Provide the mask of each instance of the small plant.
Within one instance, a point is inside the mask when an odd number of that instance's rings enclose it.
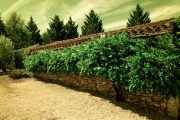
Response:
[[[23,77],[30,77],[26,70],[24,69],[16,69],[12,70],[8,75],[12,78],[15,79],[19,79]]]

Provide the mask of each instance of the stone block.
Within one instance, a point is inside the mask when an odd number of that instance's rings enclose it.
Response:
[[[139,102],[143,107],[147,107],[147,105],[146,101],[139,101]]]
[[[161,109],[161,110],[165,110],[167,107],[167,103],[164,102],[160,103]]]
[[[146,97],[148,95],[145,93],[140,94],[144,97]]]
[[[167,109],[166,110],[169,117],[177,117],[178,113],[179,101],[178,97],[174,98],[171,94],[170,99],[167,103]]]
[[[153,97],[153,94],[151,93],[147,94],[144,94],[148,97]]]
[[[161,107],[161,105],[156,103],[153,104],[153,105],[159,108]]]
[[[145,98],[143,96],[139,96],[139,99],[145,101]]]
[[[160,101],[159,96],[155,96],[151,98],[153,98],[153,100],[158,101]]]
[[[151,105],[147,107],[155,111],[161,110],[161,109],[156,107],[152,105]]]

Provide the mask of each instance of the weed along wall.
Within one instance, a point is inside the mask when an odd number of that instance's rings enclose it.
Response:
[[[171,96],[169,101],[168,102],[166,101],[164,96],[160,95],[159,93],[156,95],[152,93],[146,92],[141,92],[138,94],[133,94],[129,92],[125,93],[124,92],[124,87],[113,85],[106,79],[104,77],[102,82],[100,78],[99,80],[99,75],[94,75],[92,78],[89,76],[84,77],[85,73],[81,76],[80,73],[78,76],[71,73],[68,75],[66,75],[66,73],[61,74],[61,73],[57,75],[55,74],[48,73],[42,72],[43,73],[39,74],[34,73],[34,74],[37,78],[41,78],[45,80],[62,83],[68,85],[79,87],[79,89],[87,90],[95,92],[96,91],[100,92],[102,94],[111,96],[118,101],[121,101],[121,97],[122,95],[122,100],[127,100],[125,101],[131,102],[135,104],[138,104],[145,107],[153,109],[159,113],[168,115],[170,117],[176,117],[178,113],[179,99],[177,97],[176,99]]]
[[[180,102],[178,97],[174,98],[172,95],[177,95],[178,89],[177,86],[175,88],[177,91],[175,94],[174,89],[172,90],[172,85],[164,79],[161,70],[167,71],[165,68],[163,70],[162,67],[158,67],[162,65],[171,67],[166,60],[161,61],[162,59],[170,58],[170,52],[173,52],[167,49],[166,49],[166,56],[161,55],[161,57],[156,56],[160,48],[151,51],[151,48],[147,46],[146,43],[136,39],[125,39],[122,42],[120,38],[118,42],[115,36],[110,40],[108,44],[114,47],[108,48],[103,43],[106,38],[99,39],[97,41],[89,42],[88,46],[81,46],[80,44],[91,40],[91,37],[97,38],[100,37],[100,33],[73,39],[70,39],[71,40],[57,41],[40,47],[30,49],[29,55],[30,53],[36,54],[37,52],[40,51],[38,55],[31,55],[26,59],[27,61],[25,62],[28,70],[35,71],[33,74],[38,77],[44,79],[59,82],[65,84],[79,87],[80,89],[86,89],[86,90],[97,91],[103,94],[113,96],[118,101],[124,100],[135,104],[138,104],[153,109],[163,114],[167,114],[169,117],[180,117],[180,104],[179,103]],[[164,37],[165,32],[168,32],[169,34],[173,34],[175,30],[175,26],[173,25],[173,21],[175,18],[144,24],[109,32],[104,32],[102,34],[106,36],[113,35],[119,32],[122,33],[124,30],[126,34],[123,39],[127,34],[131,36],[134,35],[133,38],[147,39],[149,34],[152,36],[160,35]],[[125,87],[122,87],[121,85],[111,84],[112,80],[116,81],[120,80],[123,85],[126,86],[126,91],[128,87],[131,91],[135,91],[135,88],[140,87],[144,89],[144,86],[148,87],[148,90],[155,90],[155,87],[157,90],[161,90],[161,92],[168,93],[170,97],[169,101],[166,101],[165,96],[159,93],[156,96],[153,91],[151,93],[148,92],[130,93],[130,92],[124,93]],[[99,67],[99,74],[106,74],[111,80],[108,80],[106,78],[103,78],[103,81],[99,78],[99,75],[94,74]],[[132,73],[135,72],[136,67],[135,64],[139,63],[140,67],[146,72],[144,74],[139,73],[136,69],[136,74]],[[112,51],[117,52],[113,48],[122,48],[124,52],[118,51],[121,56],[115,54],[113,56]],[[57,71],[58,68],[60,71],[70,71],[70,74],[67,75],[66,73],[51,74],[52,72]],[[94,75],[93,77],[85,76],[85,71],[90,73],[90,69]],[[131,76],[132,79],[128,80],[131,77],[123,76],[128,71],[130,73],[128,76],[133,75]],[[129,66],[126,69],[124,61],[124,57]],[[144,60],[144,64],[142,65],[138,62],[136,58],[142,61]],[[97,61],[101,61],[101,63],[108,63],[102,66],[100,64],[96,65],[98,62]],[[154,79],[157,78],[154,74],[158,74],[160,72],[159,79]],[[153,56],[149,54],[152,52],[155,57],[148,58],[148,56]],[[48,51],[41,51],[41,50],[52,50],[58,53]],[[100,41],[105,47],[100,46]],[[79,49],[77,46],[75,47],[73,45],[80,45]],[[138,55],[134,57],[134,53],[138,53]],[[154,65],[154,61],[160,65]],[[177,81],[173,81],[174,77],[171,82],[178,83]],[[70,46],[72,49],[65,49]],[[129,55],[128,57],[125,58],[125,54]],[[78,75],[73,74],[74,70]],[[101,56],[103,60],[96,56]],[[177,56],[177,54],[173,53],[174,56]],[[95,61],[94,63],[90,64],[92,61]],[[173,94],[169,94],[171,90]],[[87,51],[84,50],[84,48],[87,48]],[[108,68],[113,67],[113,70]],[[40,71],[40,74],[35,74]],[[135,78],[137,74],[139,77]],[[85,52],[79,52],[79,51],[85,51]],[[105,57],[110,55],[111,57]],[[172,71],[168,71],[170,74]],[[173,85],[179,85],[174,83]],[[129,56],[132,55],[131,59]],[[155,73],[154,71],[159,70]],[[103,71],[103,66],[105,70]],[[96,70],[93,71],[92,68]],[[46,72],[51,71],[51,73]],[[84,73],[81,75],[79,73]],[[148,59],[150,62],[147,62]],[[165,65],[162,62],[166,63]],[[159,84],[156,84],[157,81]],[[169,45],[169,43],[165,45]],[[84,56],[84,60],[82,56]],[[173,65],[175,65],[175,61]],[[151,75],[147,75],[147,73]],[[125,85],[125,81],[127,84]],[[120,70],[117,72],[118,69]],[[166,39],[169,39],[168,37]],[[147,49],[144,49],[146,47]],[[178,57],[175,58],[178,59]],[[134,65],[135,67],[132,67]]]

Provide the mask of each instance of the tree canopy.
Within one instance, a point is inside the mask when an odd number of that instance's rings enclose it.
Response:
[[[51,19],[54,21],[49,23],[50,29],[47,29],[47,32],[51,43],[57,41],[61,41],[65,40],[67,35],[64,28],[65,28],[63,21],[60,21],[60,20],[58,15],[55,15],[54,19]]]
[[[84,20],[84,24],[81,28],[82,32],[82,36],[81,34],[80,37],[89,35],[97,33],[104,32],[104,29],[102,27],[103,23],[102,25],[102,20],[99,20],[99,18],[92,9],[89,14],[89,17],[87,14],[86,17],[87,17],[85,22]]]
[[[0,14],[0,35],[6,35],[7,38],[7,36],[5,28],[6,27],[1,17],[1,12]]]
[[[40,43],[38,44],[42,45],[43,40],[41,38],[41,36],[39,32],[40,32],[40,29],[39,31],[35,22],[34,22],[32,17],[31,15],[30,21],[29,21],[27,26],[26,27],[30,30],[28,31],[32,32],[32,34],[31,38],[33,41],[33,45]]]
[[[79,25],[75,26],[75,22],[73,22],[71,17],[70,16],[68,22],[65,26],[65,30],[67,35],[66,38],[67,39],[69,39],[78,38],[79,34],[77,31],[78,26]]]
[[[14,48],[14,50],[16,50],[28,47],[32,45],[33,41],[31,38],[32,34],[28,29],[17,24],[16,26],[13,22],[11,24],[7,26],[7,30],[9,34],[10,32],[10,36],[9,39],[13,42]]]
[[[50,39],[47,33],[46,32],[42,33],[41,38],[42,40],[43,38],[43,42],[42,45],[44,45],[50,43]]]
[[[8,38],[7,40],[4,35],[1,35],[0,38],[0,69],[2,69],[4,73],[5,71],[6,73],[6,68],[9,64],[11,60],[10,61],[11,57],[12,51],[14,47],[12,44],[12,40],[11,42]]]
[[[12,21],[16,26],[18,24],[23,27],[25,24],[25,20],[21,18],[21,15],[17,15],[17,14],[18,13],[14,12],[10,15],[9,19],[6,20],[6,24],[7,26],[11,24]]]
[[[140,6],[138,3],[135,11],[133,11],[133,15],[130,13],[131,18],[129,19],[128,20],[127,26],[125,27],[130,27],[138,25],[147,24],[145,23],[150,23],[151,21],[149,17],[149,14],[151,13],[147,12],[143,14],[143,8],[141,7]]]
[[[6,29],[7,33],[9,36],[8,38],[13,42],[14,48],[15,50],[23,48],[23,47],[27,47],[32,45],[32,41],[31,39],[32,33],[25,27],[24,20],[20,18],[20,14],[18,17],[16,12],[13,12],[9,18],[9,19],[6,20]]]

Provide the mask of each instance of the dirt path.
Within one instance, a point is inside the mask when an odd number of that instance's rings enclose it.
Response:
[[[33,78],[29,78],[21,79],[15,81],[9,78],[8,75],[2,75],[0,78],[0,120],[172,120],[174,119],[162,115],[149,109],[140,107],[140,106],[131,103],[125,102],[116,102],[114,98],[107,97],[107,96],[96,93],[79,90],[74,87],[69,87],[65,85],[61,84],[57,84],[47,83]]]

